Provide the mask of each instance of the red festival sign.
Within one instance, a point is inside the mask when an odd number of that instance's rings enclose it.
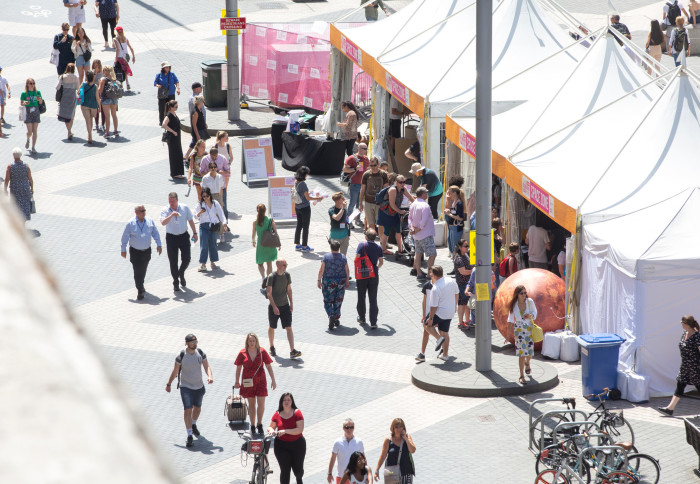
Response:
[[[387,72],[386,75],[386,89],[391,95],[397,99],[406,106],[409,106],[409,102],[410,92],[408,88],[392,76]]]
[[[340,38],[341,46],[341,51],[354,62],[360,67],[362,67],[362,51],[358,46],[341,34],[341,40]]]
[[[527,177],[523,176],[522,179],[522,190],[523,196],[529,200],[534,205],[552,218],[554,218],[554,200],[552,196],[536,184],[528,179]]]
[[[475,151],[476,147],[476,141],[474,137],[470,134],[460,128],[459,133],[459,140],[460,148],[474,158],[476,157]]]

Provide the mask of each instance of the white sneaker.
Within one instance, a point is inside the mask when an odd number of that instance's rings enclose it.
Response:
[[[437,356],[437,358],[444,361],[448,361],[449,360],[449,356],[448,356],[441,354]]]
[[[443,337],[439,337],[436,343],[435,350],[436,351],[440,350],[441,347],[445,340],[445,338]]]

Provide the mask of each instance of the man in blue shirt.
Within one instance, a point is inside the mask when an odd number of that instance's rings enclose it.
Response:
[[[188,266],[191,258],[189,234],[187,230],[188,222],[193,232],[193,242],[196,243],[198,239],[197,232],[193,220],[193,215],[190,209],[185,205],[180,205],[178,201],[178,196],[176,192],[171,192],[169,195],[169,205],[164,208],[161,212],[160,220],[162,225],[166,227],[166,235],[167,253],[170,265],[171,274],[173,278],[174,291],[180,291],[180,285],[186,287],[186,281],[184,277],[184,273]],[[181,252],[181,264],[178,269],[178,252]]]
[[[130,261],[133,267],[135,285],[137,289],[137,300],[144,299],[145,290],[144,281],[151,256],[151,242],[153,238],[156,242],[158,255],[162,253],[161,239],[158,231],[152,218],[145,216],[146,211],[143,205],[135,206],[135,216],[127,223],[122,235],[121,242],[121,256],[126,259],[126,247],[128,242]]]
[[[369,312],[371,328],[376,330],[378,311],[377,298],[379,278],[378,273],[379,268],[383,265],[383,250],[375,241],[377,237],[376,231],[371,228],[365,231],[365,237],[366,241],[359,244],[357,248],[356,253],[361,256],[367,255],[373,265],[375,276],[371,278],[361,279],[357,279],[357,295],[358,301],[356,306],[358,314],[357,320],[361,325],[366,323],[365,317],[366,311],[365,294],[368,294],[370,307]]]

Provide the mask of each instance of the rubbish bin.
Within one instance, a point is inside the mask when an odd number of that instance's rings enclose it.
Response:
[[[227,107],[227,91],[222,90],[222,65],[226,64],[226,60],[213,60],[209,61],[201,62],[202,74],[203,95],[206,106],[210,108],[223,107]]]
[[[582,379],[583,395],[601,393],[605,387],[612,389],[617,387],[617,370],[619,355],[619,347],[626,340],[616,334],[600,333],[577,336],[577,341],[581,347]]]

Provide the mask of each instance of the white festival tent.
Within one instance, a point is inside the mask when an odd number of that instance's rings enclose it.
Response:
[[[440,128],[448,111],[473,97],[476,83],[476,2],[472,0],[416,0],[395,14],[383,20],[356,28],[332,26],[331,43],[372,76],[376,82],[424,119],[427,141],[423,147],[432,168],[438,169],[440,161]],[[493,4],[493,83],[500,83],[575,42],[568,32],[579,24],[564,12],[544,0],[495,0]],[[562,28],[561,23],[570,24],[570,29]],[[353,45],[358,53],[353,55]]]
[[[697,295],[700,290],[700,246],[697,242],[700,232],[697,228],[700,217],[700,188],[688,188],[667,199],[624,215],[596,223],[584,224],[583,231],[581,311],[585,315],[584,333],[615,332],[628,340],[620,348],[620,369],[635,367],[636,372],[649,378],[650,396],[665,396],[673,392],[680,362],[678,345],[682,332],[680,321],[681,315],[697,313]]]

